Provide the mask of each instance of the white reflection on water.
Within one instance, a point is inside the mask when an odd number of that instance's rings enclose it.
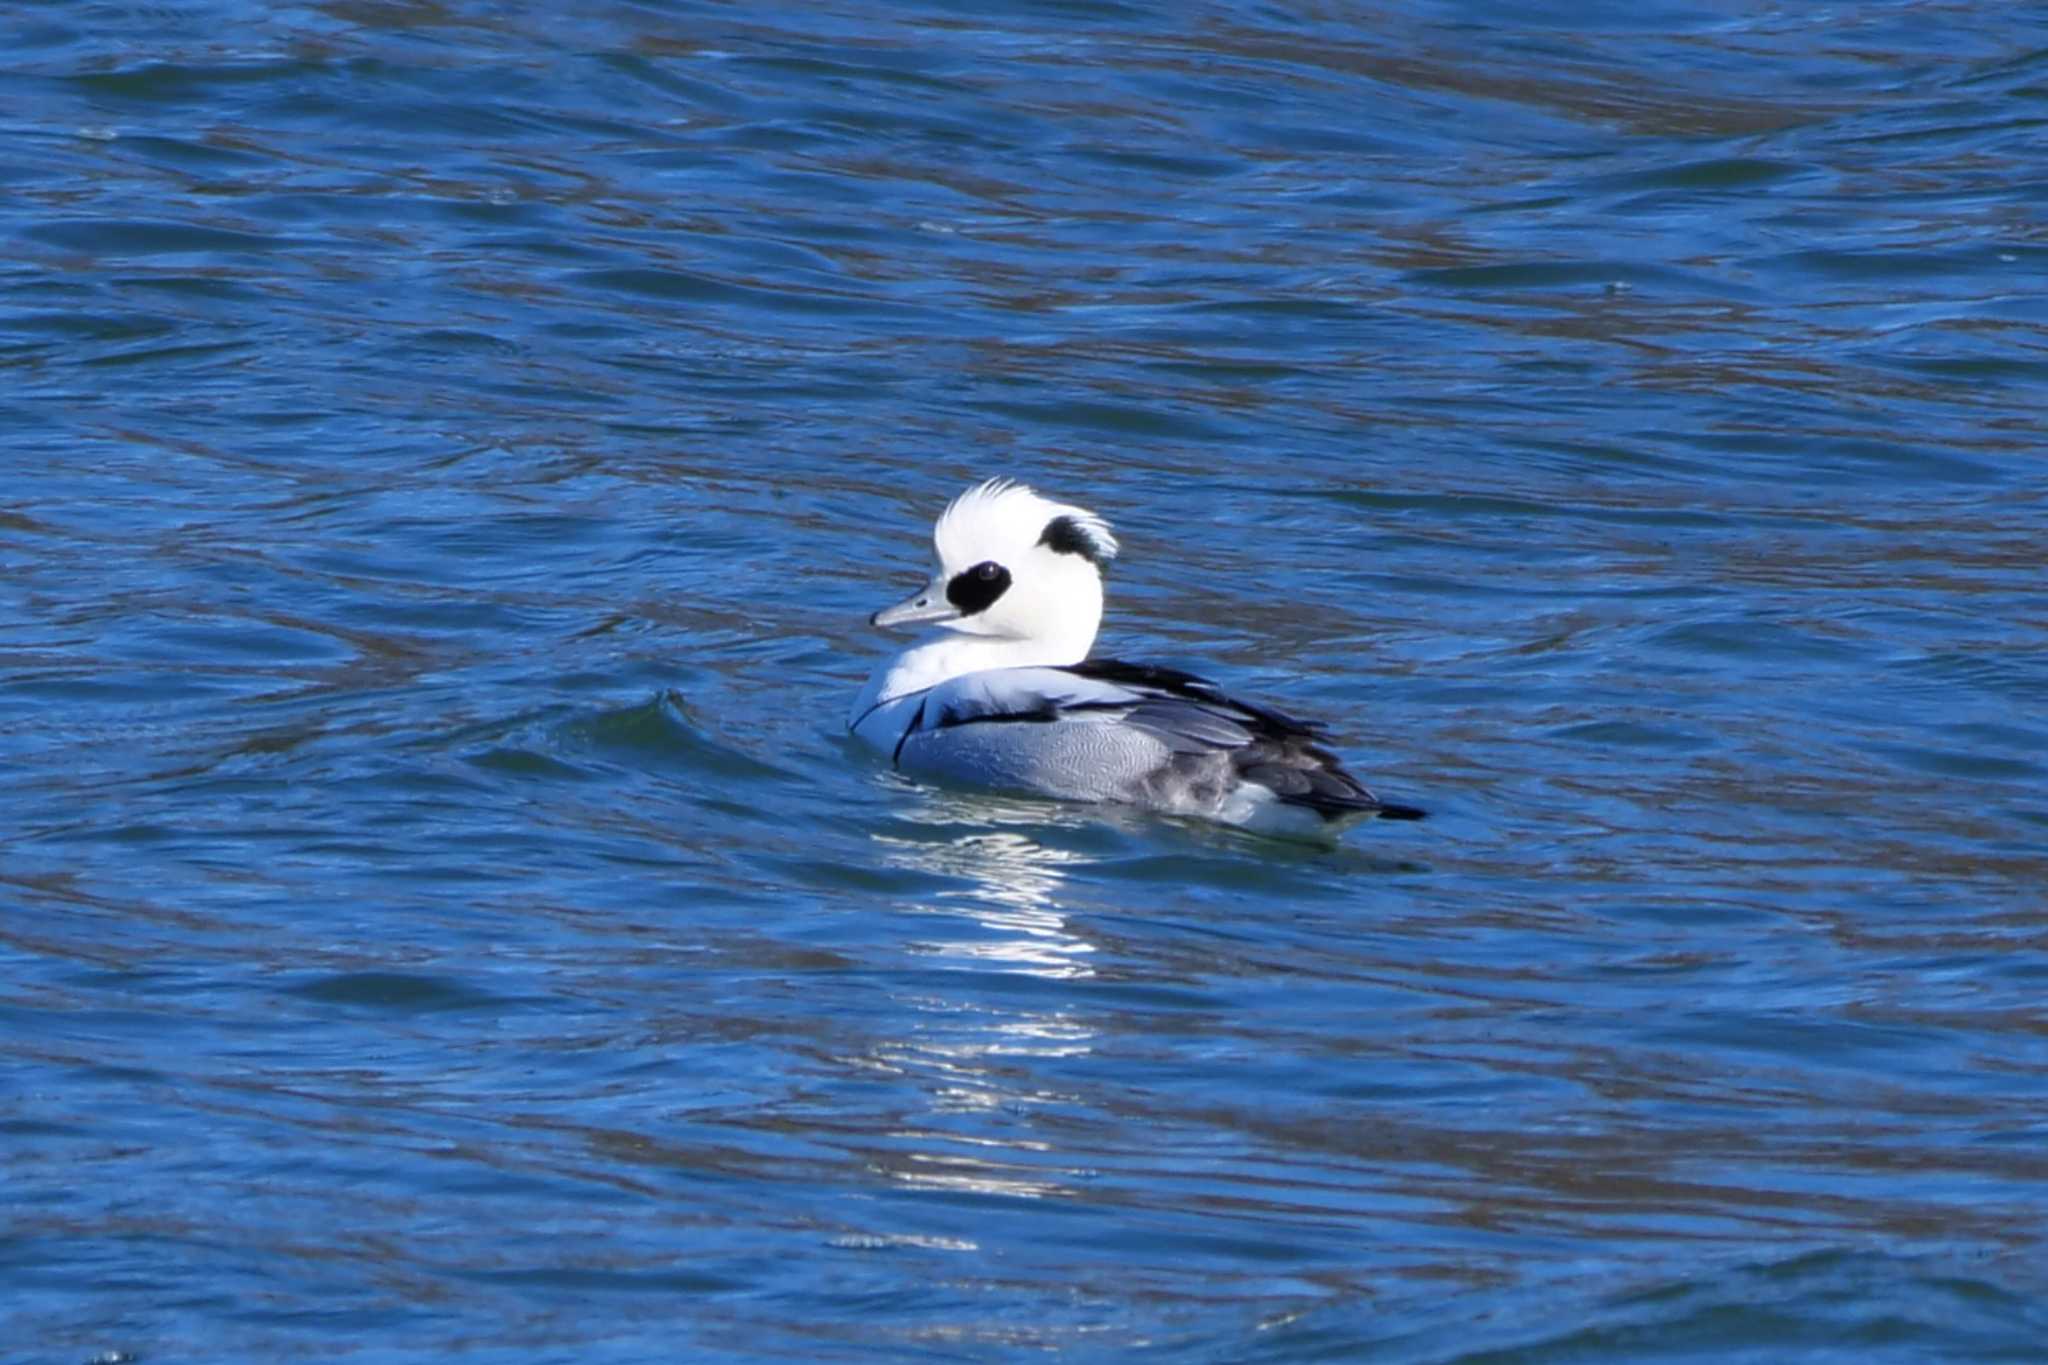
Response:
[[[927,1105],[921,1115],[902,1115],[893,1137],[902,1144],[884,1166],[890,1178],[910,1187],[1034,1198],[1062,1197],[1085,1172],[1067,1164],[1036,1130],[1029,1116],[1040,1107],[1074,1103],[1076,1096],[1033,1080],[1036,1066],[1092,1053],[1097,1030],[1067,1009],[993,1008],[985,992],[955,994],[943,988],[951,974],[941,972],[934,985],[906,998],[902,1035],[876,1047],[871,1061],[920,1080]],[[1018,826],[1045,827],[1048,811],[1041,805],[932,794],[905,813],[930,833],[925,838],[874,834],[886,862],[960,884],[911,907],[933,917],[935,933],[915,946],[919,952],[977,974],[994,968],[1062,985],[1096,975],[1088,959],[1097,947],[1070,930],[1058,898],[1072,868],[1090,861],[1086,855],[1047,846]]]
[[[1046,807],[982,798],[936,796],[904,813],[913,821],[940,829],[968,823],[976,828],[949,838],[919,839],[873,834],[889,864],[972,884],[945,892],[914,908],[936,915],[972,920],[980,932],[970,936],[937,939],[922,946],[937,955],[983,961],[1045,977],[1065,979],[1094,975],[1084,958],[1095,951],[1094,945],[1070,932],[1056,898],[1070,867],[1088,863],[1086,855],[1046,846],[1024,832],[987,826],[1009,824],[1045,825]]]

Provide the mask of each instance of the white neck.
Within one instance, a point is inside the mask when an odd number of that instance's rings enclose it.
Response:
[[[1070,630],[1050,638],[1019,639],[946,633],[920,642],[894,656],[877,669],[854,704],[853,722],[877,705],[930,688],[965,674],[1000,668],[1062,666],[1082,662],[1092,646],[1097,622],[1087,619],[1084,630]]]
[[[1087,638],[1051,641],[948,635],[924,641],[898,654],[885,669],[892,684],[878,700],[921,690],[968,673],[1000,668],[1066,665],[1082,661],[1092,641],[1092,631]]]

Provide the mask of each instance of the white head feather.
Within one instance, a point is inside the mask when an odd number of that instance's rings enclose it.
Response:
[[[1029,487],[1006,479],[991,479],[954,498],[938,519],[933,534],[940,570],[917,595],[874,616],[878,626],[931,625],[1002,648],[978,666],[1063,665],[1084,659],[1099,627],[1103,606],[1101,567],[1117,554],[1118,544],[1106,521],[1092,511],[1043,498]]]
[[[990,479],[953,499],[933,528],[939,571],[908,599],[874,614],[873,623],[883,627],[930,626],[945,633],[910,646],[879,667],[855,703],[851,724],[857,726],[881,704],[969,673],[998,668],[1066,666],[1083,661],[1092,647],[1103,614],[1102,566],[1117,554],[1118,543],[1106,521],[1092,511],[1042,498],[1029,487],[1006,479]]]
[[[1005,478],[993,478],[955,497],[940,516],[934,530],[934,542],[942,565],[963,568],[995,556],[990,552],[1000,547],[1017,554],[1051,536],[1081,548],[1068,548],[1099,566],[1116,556],[1119,546],[1107,522],[1093,511],[1045,499],[1027,485]],[[1052,523],[1064,517],[1070,524],[1064,536],[1052,530]]]

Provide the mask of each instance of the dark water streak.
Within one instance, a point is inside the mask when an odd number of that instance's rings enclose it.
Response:
[[[783,13],[701,5],[19,6],[0,19],[0,451],[0,1038],[1,1318],[9,1359],[857,1357],[1255,1360],[2036,1359],[2041,1341],[2048,621],[2040,454],[2048,372],[2040,155],[2048,28],[2019,6],[1469,5],[842,7]],[[1140,820],[925,791],[872,770],[839,735],[844,703],[882,643],[861,623],[920,571],[930,513],[970,477],[1010,471],[1103,509],[1122,533],[1106,647],[1201,669],[1335,719],[1362,771],[1437,818],[1324,856]]]

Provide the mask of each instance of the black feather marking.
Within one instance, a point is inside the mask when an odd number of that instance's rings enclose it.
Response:
[[[944,729],[967,724],[990,723],[1049,723],[1058,719],[1061,711],[1049,698],[1032,710],[1001,712],[975,712],[942,710],[933,728]]]
[[[916,715],[900,736],[892,753],[892,766],[900,766],[900,757],[901,751],[908,738],[919,729],[922,725],[929,699],[928,695],[921,699]]]
[[[1071,515],[1059,515],[1048,521],[1038,542],[1061,554],[1076,554],[1101,568],[1105,559],[1102,542],[1081,522]]]
[[[860,726],[882,706],[895,698],[887,698],[876,702],[872,705],[858,717],[849,721],[847,728],[849,733],[857,732]]]
[[[1236,712],[1259,723],[1253,732],[1271,738],[1290,736],[1308,739],[1321,737],[1322,727],[1268,707],[1230,696],[1208,679],[1176,669],[1113,659],[1092,659],[1063,669],[1079,676],[1122,686],[1153,689],[1178,697]]]

